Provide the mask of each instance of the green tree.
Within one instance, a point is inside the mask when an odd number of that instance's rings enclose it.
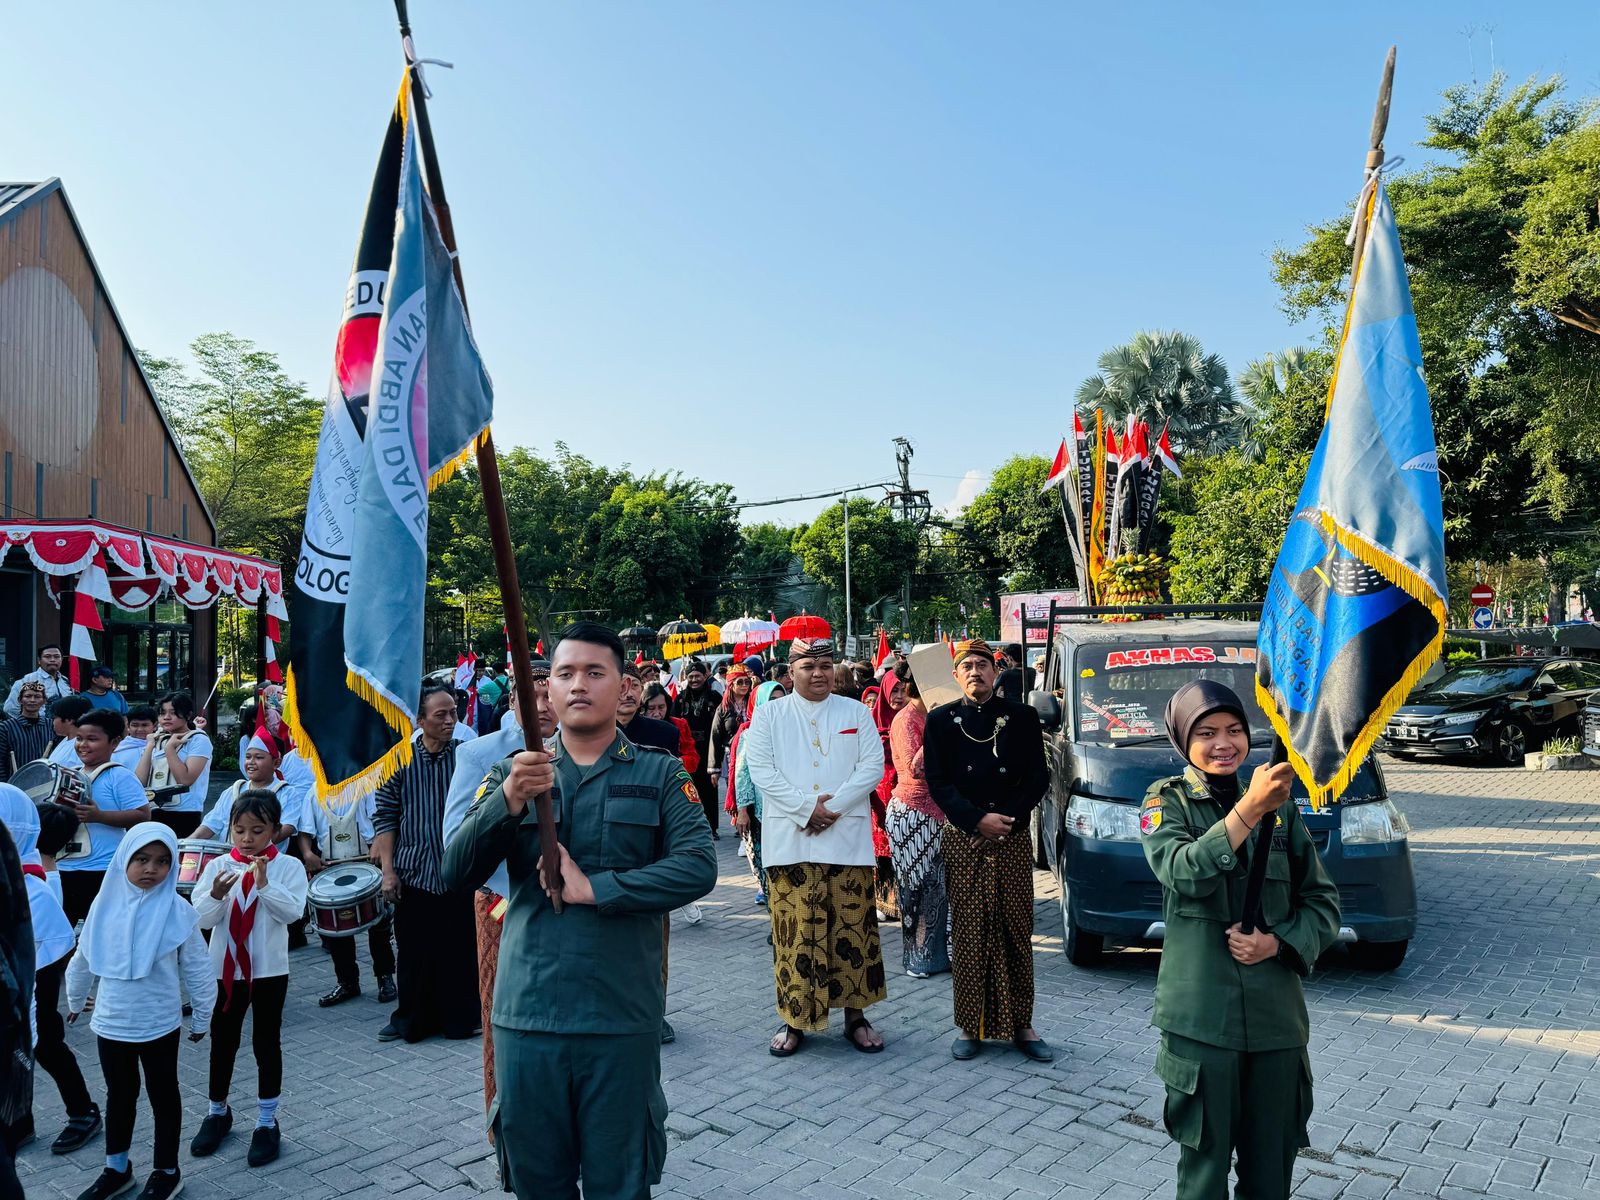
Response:
[[[1178,332],[1138,332],[1130,342],[1105,351],[1098,360],[1099,372],[1081,382],[1075,397],[1079,411],[1089,415],[1100,408],[1115,427],[1121,427],[1130,415],[1148,422],[1156,431],[1167,426],[1174,449],[1190,453],[1217,453],[1238,441],[1246,413],[1234,390],[1226,364],[1219,356],[1206,354],[1197,338]]]
[[[1252,406],[1247,428],[1243,431],[1239,448],[1246,460],[1261,461],[1270,447],[1289,454],[1310,453],[1316,446],[1324,421],[1328,388],[1334,358],[1330,350],[1294,347],[1252,361],[1238,379],[1239,390]]]
[[[298,554],[323,405],[303,386],[284,375],[276,355],[232,334],[219,332],[202,335],[191,344],[188,359],[163,358],[141,351],[139,356],[157,399],[172,426],[201,493],[216,522],[218,543],[228,548],[259,554],[282,563],[294,563]]]
[[[625,469],[600,466],[558,443],[552,460],[520,447],[500,453],[500,469],[524,602],[535,634],[546,637],[581,614],[621,627],[646,618],[660,624],[682,613],[708,618],[718,615],[721,589],[741,545],[729,488],[677,475],[634,476]],[[476,471],[466,470],[434,492],[430,534],[430,603],[438,609],[469,604],[482,638],[491,642],[499,637],[498,585]]]
[[[793,548],[796,530],[791,527],[766,522],[741,527],[740,546],[733,559],[732,568],[725,585],[725,607],[721,615],[726,617],[744,614],[765,617],[767,613],[804,605],[790,603],[790,596],[804,580],[799,559]]]
[[[1499,74],[1480,89],[1451,88],[1424,144],[1449,160],[1387,179],[1408,267],[1438,442],[1448,550],[1451,556],[1499,561],[1522,553],[1547,559],[1568,539],[1568,529],[1592,523],[1600,494],[1600,407],[1594,397],[1600,362],[1595,316],[1600,307],[1600,229],[1594,202],[1600,187],[1600,133],[1592,106],[1566,103],[1557,77],[1509,88]],[[1343,317],[1348,287],[1347,212],[1314,227],[1306,244],[1274,254],[1275,271],[1290,318],[1321,317],[1331,346]]]
[[[866,606],[878,603],[884,596],[901,592],[905,576],[915,568],[918,550],[915,527],[896,518],[890,509],[866,499],[849,500],[851,606],[856,628],[864,628],[861,618]],[[805,573],[832,593],[834,611],[840,615],[841,631],[843,626],[845,568],[844,505],[829,505],[794,541],[794,550],[800,555]]]
[[[1309,463],[1309,453],[1291,455],[1269,446],[1262,460],[1253,463],[1239,449],[1208,459],[1191,459],[1186,468],[1182,502],[1167,514],[1171,529],[1170,558],[1172,569],[1170,588],[1174,602],[1258,602],[1264,600],[1267,583]]]
[[[987,488],[972,500],[962,515],[967,537],[985,550],[971,561],[982,575],[998,568],[1012,590],[1034,590],[1060,587],[1075,579],[1075,570],[1057,495],[1041,491],[1049,473],[1050,461],[1042,456],[1016,456],[996,470]]]

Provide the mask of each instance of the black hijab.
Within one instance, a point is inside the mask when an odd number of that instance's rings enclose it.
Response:
[[[1185,762],[1189,764],[1188,745],[1193,730],[1205,716],[1221,711],[1236,715],[1244,725],[1248,735],[1249,723],[1243,704],[1235,692],[1224,684],[1209,679],[1200,679],[1189,682],[1177,690],[1168,701],[1165,711],[1165,721],[1169,738]],[[1237,773],[1223,776],[1206,773],[1213,795],[1225,800],[1238,792]]]

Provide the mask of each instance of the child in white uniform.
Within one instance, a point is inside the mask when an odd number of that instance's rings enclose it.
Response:
[[[100,980],[91,1026],[96,1035],[106,1087],[106,1170],[77,1200],[107,1200],[130,1189],[135,1181],[129,1153],[142,1074],[155,1122],[154,1168],[138,1200],[169,1200],[183,1188],[177,1162],[182,1112],[177,1070],[182,1015],[179,977],[192,999],[189,1040],[201,1041],[209,1026],[215,991],[211,964],[195,910],[176,892],[176,838],[171,829],[155,821],[134,825],[121,840],[84,924],[78,948],[65,973],[70,1023],[78,1019],[95,978]]]
[[[250,1166],[261,1166],[277,1159],[281,1134],[276,1118],[282,1083],[281,1023],[288,982],[288,928],[304,912],[308,883],[301,861],[279,851],[272,841],[282,818],[277,794],[262,788],[243,791],[234,801],[230,824],[233,851],[206,864],[191,897],[203,928],[212,930],[210,952],[217,979],[217,1004],[210,1063],[209,1111],[190,1147],[195,1158],[212,1155],[233,1126],[228,1097],[246,1011],[253,1010],[252,1044],[258,1070],[258,1120],[247,1157]]]

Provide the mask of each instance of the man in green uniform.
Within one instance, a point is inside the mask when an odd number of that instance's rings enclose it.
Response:
[[[497,1095],[489,1117],[505,1187],[524,1200],[577,1200],[580,1176],[586,1200],[634,1200],[660,1180],[666,1149],[659,1049],[665,997],[662,982],[662,915],[707,895],[716,882],[716,858],[694,784],[675,756],[634,745],[617,729],[617,705],[622,689],[623,646],[612,630],[583,621],[564,631],[553,652],[549,695],[560,724],[553,754],[518,752],[491,770],[464,822],[447,847],[443,869],[450,887],[475,889],[504,861],[510,882],[492,1010]],[[556,915],[539,879],[539,831],[532,799],[549,787],[559,833],[564,911]]]
[[[1165,938],[1156,993],[1154,1024],[1163,1032],[1155,1069],[1166,1085],[1165,1124],[1180,1147],[1177,1200],[1226,1200],[1231,1161],[1237,1151],[1238,1196],[1259,1200],[1288,1198],[1296,1153],[1304,1146],[1312,1102],[1308,1016],[1300,981],[1338,934],[1338,894],[1289,795],[1292,771],[1286,764],[1258,768],[1242,796],[1237,774],[1251,747],[1245,712],[1235,692],[1211,680],[1198,680],[1178,689],[1167,706],[1168,735],[1189,764],[1183,775],[1152,784],[1140,810],[1144,852],[1164,891]],[[1256,931],[1242,933],[1243,903],[1258,823],[1275,822]]]

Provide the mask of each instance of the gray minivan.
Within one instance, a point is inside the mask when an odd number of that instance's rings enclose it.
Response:
[[[1107,941],[1130,945],[1156,945],[1163,939],[1162,891],[1147,863],[1140,842],[1138,807],[1150,783],[1181,772],[1184,764],[1165,734],[1164,707],[1174,690],[1194,678],[1210,678],[1229,685],[1245,703],[1254,740],[1245,775],[1269,757],[1272,731],[1254,699],[1256,621],[1173,619],[1123,623],[1059,622],[1042,686],[1030,698],[1044,723],[1052,782],[1034,820],[1039,852],[1060,885],[1067,955],[1079,967],[1098,963]],[[1314,813],[1298,780],[1293,792],[1327,870],[1340,889],[1341,940],[1359,968],[1390,971],[1402,962],[1416,927],[1417,907],[1405,818],[1390,800],[1380,767],[1374,756],[1366,761],[1339,802]]]

